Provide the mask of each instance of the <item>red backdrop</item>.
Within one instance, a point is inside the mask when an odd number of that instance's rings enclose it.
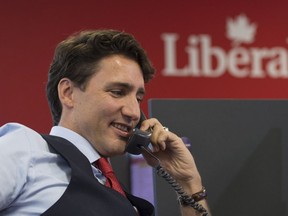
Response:
[[[274,1],[270,0],[238,1],[219,0],[215,1],[204,0],[200,1],[145,1],[141,2],[132,0],[99,2],[90,0],[74,1],[46,1],[42,0],[20,1],[11,0],[1,4],[0,11],[1,28],[0,33],[0,70],[1,74],[0,93],[1,104],[0,109],[0,124],[13,121],[23,123],[41,132],[48,132],[51,126],[51,119],[45,96],[45,86],[48,70],[56,44],[75,31],[94,28],[114,28],[132,33],[141,43],[146,50],[157,70],[157,76],[147,87],[147,98],[276,98],[288,98],[288,48],[287,44],[288,26],[287,1],[283,0]],[[147,113],[147,100],[143,104],[143,108]]]

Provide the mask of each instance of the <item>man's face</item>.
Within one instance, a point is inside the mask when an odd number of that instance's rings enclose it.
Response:
[[[87,139],[102,156],[110,156],[124,153],[129,135],[136,125],[140,117],[140,109],[139,104],[143,98],[144,94],[144,79],[140,67],[135,61],[119,55],[115,55],[105,58],[100,61],[98,69],[86,86],[85,91],[76,87],[73,91],[73,99],[74,103],[71,111],[72,113],[72,129]]]

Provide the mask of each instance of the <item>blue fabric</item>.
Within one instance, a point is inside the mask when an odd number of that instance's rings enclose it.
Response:
[[[39,215],[51,206],[61,197],[68,185],[71,177],[71,168],[63,158],[51,150],[44,139],[35,131],[23,125],[15,123],[10,123],[0,127],[0,183],[1,187],[0,194],[0,215],[26,216]],[[62,137],[68,140],[76,146],[88,159],[91,163],[98,159],[99,155],[93,148],[88,141],[76,133],[63,127],[54,126],[49,134]],[[101,172],[92,167],[95,177],[102,178]]]

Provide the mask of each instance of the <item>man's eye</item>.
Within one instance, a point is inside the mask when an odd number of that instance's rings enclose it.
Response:
[[[137,100],[140,104],[143,100],[143,97],[137,97]]]
[[[111,93],[116,96],[121,96],[125,95],[125,92],[122,90],[111,90]]]

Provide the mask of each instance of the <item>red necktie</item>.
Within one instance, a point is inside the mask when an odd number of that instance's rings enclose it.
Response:
[[[94,163],[98,169],[99,168],[102,172],[102,174],[106,177],[106,181],[105,185],[111,188],[112,188],[120,193],[124,196],[126,197],[126,196],[119,182],[116,177],[114,172],[110,164],[107,159],[102,157]]]

